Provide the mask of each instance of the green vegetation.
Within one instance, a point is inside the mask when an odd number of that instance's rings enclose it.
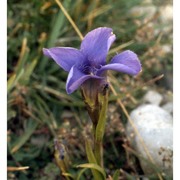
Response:
[[[17,180],[36,179],[41,180],[60,179],[60,172],[58,168],[55,164],[54,155],[54,138],[59,138],[67,147],[67,153],[70,160],[70,169],[69,173],[74,176],[78,171],[82,174],[82,179],[91,179],[91,171],[78,168],[76,166],[83,163],[85,168],[87,161],[85,158],[85,145],[83,137],[89,137],[91,124],[87,114],[79,90],[71,95],[67,95],[65,89],[65,85],[67,74],[62,70],[52,61],[43,56],[42,51],[42,47],[67,46],[79,48],[80,40],[75,31],[54,0],[31,1],[19,0],[8,1],[8,99],[8,167],[29,167],[29,169],[18,171],[8,171],[8,180]],[[148,88],[154,88],[161,92],[172,91],[172,81],[170,81],[172,74],[172,24],[168,22],[167,24],[160,21],[160,16],[159,7],[165,5],[168,1],[152,1],[151,5],[158,9],[153,15],[134,13],[131,8],[148,6],[148,2],[137,0],[71,0],[63,0],[63,5],[71,16],[83,35],[95,28],[102,26],[111,27],[118,38],[113,45],[109,54],[109,59],[117,52],[128,49],[132,50],[138,54],[142,64],[143,70],[138,76],[133,78],[127,75],[122,74],[110,73],[110,80],[114,88],[118,93],[117,97],[110,91],[110,97],[108,117],[108,121],[104,141],[106,173],[117,179],[119,172],[114,170],[121,169],[120,175],[126,179],[133,179],[143,173],[136,157],[132,154],[128,157],[129,151],[121,145],[127,145],[125,134],[123,129],[127,119],[122,110],[116,103],[119,97],[129,111],[139,104],[142,96]],[[158,81],[153,81],[153,78],[165,74],[164,78]],[[163,48],[164,45],[168,46],[170,50]],[[92,167],[96,169],[99,167]]]

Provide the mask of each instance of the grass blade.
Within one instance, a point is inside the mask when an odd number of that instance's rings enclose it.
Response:
[[[38,122],[30,119],[28,122],[27,127],[24,131],[23,136],[20,136],[13,145],[12,149],[11,147],[11,151],[12,155],[14,153],[23,146],[33,133],[37,127],[38,126]]]

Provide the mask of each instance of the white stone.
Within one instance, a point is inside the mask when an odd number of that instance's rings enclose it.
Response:
[[[162,106],[162,108],[171,114],[173,113],[173,102],[169,102],[165,104]]]
[[[163,99],[162,95],[155,91],[151,90],[149,90],[145,95],[143,99],[144,99],[144,102],[147,102],[151,104],[160,105],[160,103],[161,103]]]
[[[160,7],[160,19],[162,22],[163,23],[167,23],[172,22],[173,18],[173,9],[172,5],[168,5]]]
[[[173,131],[172,116],[167,112],[163,109],[155,105],[147,104],[149,105],[144,105],[140,106],[131,112],[130,116],[142,138],[156,166],[162,170],[166,175],[171,177],[173,172]],[[126,130],[128,139],[129,139],[133,148],[137,151],[139,155],[141,155],[146,159],[148,160],[148,155],[147,155],[139,138],[138,135],[135,134],[133,129],[129,122],[128,124],[127,122]],[[151,174],[155,173],[150,164],[145,161],[141,158],[139,158],[141,166],[145,174]]]
[[[159,26],[160,24],[159,28],[157,28],[155,33],[156,35],[162,32],[166,34],[168,34],[168,36],[172,36],[170,35],[173,33],[171,33],[173,26],[173,8],[171,4],[163,6],[162,5],[159,9]],[[169,38],[172,39],[171,37]]]

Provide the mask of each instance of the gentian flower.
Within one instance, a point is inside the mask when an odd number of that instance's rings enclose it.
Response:
[[[82,42],[79,50],[74,48],[68,47],[55,47],[48,49],[43,48],[43,53],[48,57],[53,59],[60,67],[69,73],[66,84],[66,90],[68,94],[70,94],[80,87],[84,86],[88,82],[90,82],[86,88],[90,87],[93,83],[93,88],[97,88],[99,86],[107,84],[107,79],[106,70],[112,70],[133,75],[137,75],[141,70],[141,65],[139,60],[137,56],[133,51],[127,50],[119,54],[115,55],[112,59],[109,64],[106,64],[106,58],[110,47],[116,38],[111,29],[112,28],[100,27],[88,33],[84,38]]]

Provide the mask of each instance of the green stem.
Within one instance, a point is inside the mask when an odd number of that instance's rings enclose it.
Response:
[[[96,130],[94,136],[94,151],[95,157],[97,161],[98,165],[101,165],[99,166],[103,167],[103,138],[105,129],[106,119],[106,115],[108,103],[108,92],[104,93],[106,94],[99,94],[99,102],[103,103],[101,104],[102,106],[99,116],[98,125],[97,123]]]
[[[97,164],[103,168],[103,145],[102,147],[103,143],[102,141],[96,141],[96,140],[95,138],[94,145],[94,152],[97,163]]]
[[[82,96],[86,105],[88,113],[92,121],[93,125],[93,130],[92,128],[94,140],[94,155],[97,161],[97,164],[103,168],[103,138],[105,129],[106,119],[106,114],[108,103],[108,88],[107,84],[104,84],[104,82],[101,82],[101,84],[99,84],[99,80],[95,80],[93,78],[90,82],[90,80],[86,82],[81,86],[81,90]],[[94,88],[92,90],[92,87],[96,87]]]

